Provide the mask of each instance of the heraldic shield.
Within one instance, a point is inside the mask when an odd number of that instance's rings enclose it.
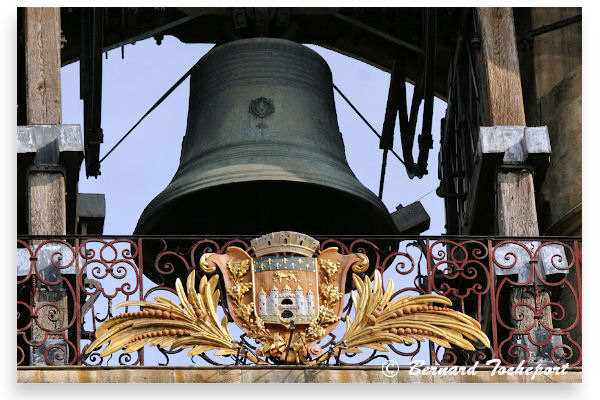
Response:
[[[202,257],[201,266],[208,274],[219,267],[225,283],[228,307],[236,324],[246,331],[247,335],[263,344],[256,350],[259,356],[284,357],[286,362],[298,362],[322,354],[322,349],[316,344],[334,329],[340,319],[343,307],[344,287],[349,269],[353,267],[354,273],[364,272],[368,267],[368,259],[362,254],[341,255],[335,247],[326,249],[317,255],[318,241],[305,234],[287,231],[268,234],[251,241],[254,257],[238,247],[230,247],[226,254],[209,254]]]

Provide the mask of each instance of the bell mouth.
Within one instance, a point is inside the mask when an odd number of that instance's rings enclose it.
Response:
[[[309,235],[393,235],[398,233],[387,210],[374,195],[376,202],[333,188],[310,183],[272,180],[268,181],[230,183],[211,187],[163,200],[160,196],[154,199],[143,212],[133,234],[146,235],[227,235],[258,236],[270,232],[289,230],[305,233]]]

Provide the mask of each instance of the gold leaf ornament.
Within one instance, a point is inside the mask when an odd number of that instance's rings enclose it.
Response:
[[[356,291],[352,291],[351,296],[355,312],[354,320],[348,316],[346,323],[346,333],[333,349],[342,353],[358,353],[360,346],[386,352],[390,350],[385,346],[396,342],[412,342],[429,340],[445,348],[455,345],[467,350],[476,350],[471,342],[480,342],[486,347],[490,348],[490,341],[481,328],[479,322],[467,315],[446,307],[452,305],[451,301],[445,297],[432,294],[413,296],[407,295],[390,301],[393,290],[393,281],[389,281],[385,290],[383,290],[381,273],[376,269],[373,282],[366,276],[362,281],[357,275],[353,275],[353,281]]]
[[[194,290],[195,270],[189,274],[186,284],[187,296],[180,280],[176,280],[176,290],[180,305],[166,298],[156,297],[154,302],[146,301],[126,301],[114,307],[139,306],[141,311],[130,312],[112,317],[98,327],[95,334],[95,339],[86,350],[85,355],[108,343],[99,356],[104,357],[124,348],[126,353],[138,350],[145,345],[168,347],[172,350],[180,348],[192,348],[188,355],[192,356],[210,350],[217,349],[236,352],[240,345],[235,345],[233,340],[227,329],[226,319],[219,321],[217,314],[217,306],[220,292],[217,288],[218,276],[214,276],[208,281],[205,275],[200,280],[198,291]]]

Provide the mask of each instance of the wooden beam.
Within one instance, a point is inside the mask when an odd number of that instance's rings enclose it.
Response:
[[[25,9],[25,58],[27,125],[53,125],[61,123],[60,61],[60,8],[38,7],[31,7]],[[28,191],[30,196],[28,213],[29,228],[30,234],[53,235],[66,235],[65,214],[66,216],[64,174],[57,172],[41,172],[35,171],[30,174]]]
[[[482,70],[481,68],[482,98],[484,105],[483,126],[503,125],[526,125],[515,33],[512,8],[489,8],[477,8],[481,41]]]
[[[60,8],[40,7],[31,7],[26,9],[25,14],[26,88],[27,123],[31,125],[48,124],[61,124],[61,112],[60,60]]]
[[[29,199],[29,206],[28,221],[30,229],[30,233],[36,235],[66,235],[66,229],[65,179],[63,173],[53,172],[31,172],[28,177]]]
[[[533,179],[531,173],[527,170],[515,170],[517,171],[498,172],[497,177],[497,221],[498,225],[497,229],[499,234],[505,236],[538,236],[539,234],[534,191]]]

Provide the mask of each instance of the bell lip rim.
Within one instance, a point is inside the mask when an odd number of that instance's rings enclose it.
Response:
[[[386,220],[386,234],[398,234],[397,228],[389,211],[383,202],[372,192],[368,188],[364,187],[364,191],[369,193],[374,201],[371,201],[367,198],[353,196],[355,193],[337,187],[327,186],[326,185],[312,182],[296,181],[277,179],[267,180],[254,181],[263,183],[288,182],[310,186],[315,186],[329,191],[333,191],[342,193],[350,198],[353,198],[364,204],[376,205],[377,216],[374,215],[372,219]],[[159,203],[158,199],[165,192],[166,188],[152,199],[143,210],[134,229],[133,234],[156,234],[139,232],[140,226],[149,224],[161,214],[165,214],[167,208],[156,205],[150,208],[154,203]],[[238,185],[241,183],[251,183],[252,181],[247,181],[230,182],[220,185],[204,187],[195,190],[190,186],[185,187],[185,190],[191,190],[186,194],[176,197],[171,197],[171,200],[167,200],[168,203],[176,202],[191,197],[199,191],[197,190],[203,190],[221,188]],[[154,216],[151,220],[148,216],[152,212]],[[159,204],[167,204],[164,200]],[[351,213],[347,217],[352,218]],[[156,223],[151,224],[156,226]]]

